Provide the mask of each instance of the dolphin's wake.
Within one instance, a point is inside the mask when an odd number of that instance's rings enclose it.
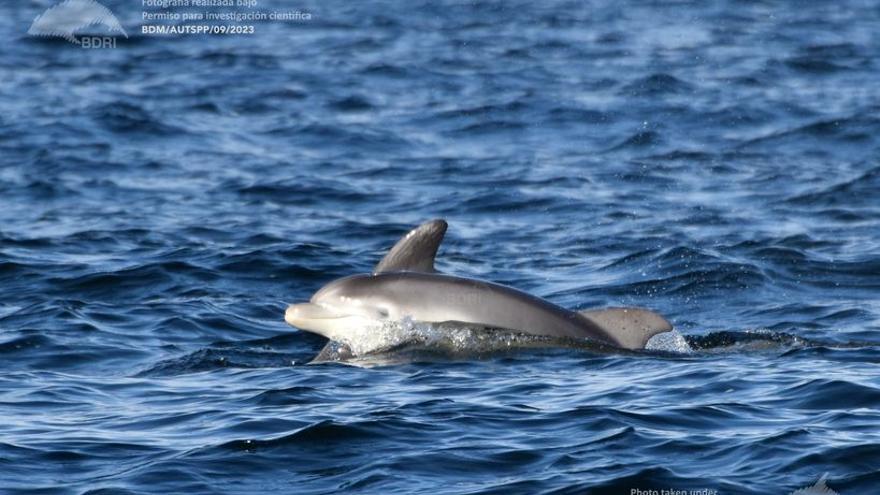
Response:
[[[766,330],[728,330],[697,334],[681,334],[676,331],[663,333],[652,339],[644,350],[627,351],[585,340],[562,340],[540,336],[444,324],[439,326],[409,321],[401,321],[383,328],[387,338],[353,343],[364,354],[356,355],[348,345],[334,341],[325,341],[306,332],[296,332],[263,339],[243,341],[220,341],[185,355],[158,362],[136,372],[135,376],[169,376],[227,368],[257,368],[298,366],[309,364],[335,363],[367,367],[422,362],[438,362],[477,359],[491,359],[553,348],[594,355],[647,356],[675,359],[679,358],[698,359],[732,353],[769,353],[781,356],[814,350],[876,348],[876,344],[869,342],[830,342],[803,338],[789,333]],[[321,344],[324,348],[314,357]]]

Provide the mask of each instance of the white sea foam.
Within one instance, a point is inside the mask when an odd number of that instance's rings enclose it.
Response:
[[[693,350],[682,335],[677,330],[673,330],[657,334],[651,338],[646,345],[645,349],[648,350],[670,352],[686,354],[694,352]]]

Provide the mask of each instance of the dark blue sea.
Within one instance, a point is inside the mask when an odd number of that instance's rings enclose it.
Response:
[[[786,494],[820,482],[840,495],[879,493],[880,465],[880,7],[875,1],[530,1],[296,2],[261,0],[260,8],[309,12],[311,20],[257,23],[254,35],[144,35],[141,1],[103,1],[127,29],[115,48],[84,49],[60,38],[26,34],[35,17],[57,1],[30,0],[0,5],[0,483],[1,494],[632,494]],[[444,359],[414,359],[364,366],[336,363],[308,365],[326,341],[284,324],[284,310],[338,277],[368,272],[402,234],[430,218],[445,218],[450,226],[436,265],[443,272],[511,285],[566,307],[645,306],[665,315],[688,344],[685,349],[623,353],[570,349],[529,349]]]

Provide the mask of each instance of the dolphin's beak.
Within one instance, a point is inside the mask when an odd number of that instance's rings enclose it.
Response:
[[[311,303],[303,303],[299,304],[293,304],[288,307],[285,313],[285,321],[290,325],[309,330],[311,327],[308,323],[317,320],[322,320],[339,318],[347,316],[328,309],[328,308]]]
[[[312,303],[291,304],[285,312],[285,321],[296,328],[318,334],[335,341],[335,337],[339,337],[339,333],[347,329],[352,323],[352,315],[345,313],[320,305]]]

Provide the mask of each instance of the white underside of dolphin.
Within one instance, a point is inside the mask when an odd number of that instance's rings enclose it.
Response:
[[[473,329],[496,329],[518,334],[564,340],[587,340],[603,345],[632,350],[643,349],[652,336],[672,330],[672,325],[659,314],[643,308],[609,308],[585,311],[570,311],[546,300],[507,286],[479,280],[442,274],[435,271],[434,260],[447,227],[444,220],[431,220],[414,229],[401,239],[376,266],[373,273],[349,276],[332,282],[316,292],[308,303],[290,305],[285,314],[285,321],[295,327],[324,336],[333,342],[344,344],[355,356],[399,344],[400,332],[387,332],[395,324],[439,324],[448,329],[451,324]]]

